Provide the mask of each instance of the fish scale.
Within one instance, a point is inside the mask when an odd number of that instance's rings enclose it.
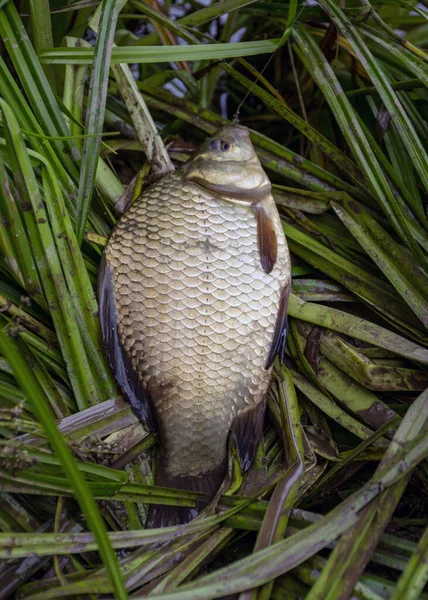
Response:
[[[279,219],[274,222],[278,240],[278,259],[271,273],[262,271],[257,240],[257,221],[250,205],[228,201],[193,183],[185,181],[180,172],[175,172],[151,187],[143,193],[121,220],[111,237],[105,251],[105,260],[112,272],[118,332],[123,351],[130,357],[133,367],[149,391],[161,436],[167,474],[172,477],[197,476],[215,469],[225,456],[228,432],[238,411],[250,410],[261,402],[267,391],[271,372],[264,367],[273,336],[281,292],[289,276],[288,252]],[[277,215],[271,195],[265,202]]]

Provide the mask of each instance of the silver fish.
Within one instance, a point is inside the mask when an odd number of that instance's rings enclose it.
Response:
[[[245,126],[226,126],[217,131],[183,167],[146,189],[121,219],[106,245],[99,277],[100,314],[104,341],[115,376],[137,415],[150,427],[158,429],[161,449],[158,483],[171,487],[203,491],[213,496],[225,475],[228,434],[232,430],[244,471],[251,465],[260,438],[266,399],[274,358],[282,350],[285,339],[287,301],[291,275],[289,251],[271,191],[271,184],[258,159]],[[176,522],[181,517],[174,517],[170,515],[162,518],[162,523]]]

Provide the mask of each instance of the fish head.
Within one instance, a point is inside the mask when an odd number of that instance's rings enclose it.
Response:
[[[183,167],[184,178],[210,191],[225,197],[251,203],[258,201],[270,194],[271,184],[259,161],[249,136],[249,130],[245,127],[238,125],[223,126],[203,143],[200,148]]]

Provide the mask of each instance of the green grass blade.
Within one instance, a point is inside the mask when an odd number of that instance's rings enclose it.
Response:
[[[126,592],[117,560],[107,535],[106,528],[99,511],[83,478],[77,467],[70,451],[58,430],[48,407],[48,403],[43,389],[33,375],[31,369],[23,359],[16,341],[12,341],[4,329],[0,333],[0,348],[13,368],[17,379],[21,387],[26,393],[52,447],[59,460],[81,508],[97,542],[97,546],[112,584],[116,598],[125,600],[128,596]]]
[[[45,297],[50,310],[63,353],[66,359],[69,374],[72,381],[78,404],[85,408],[89,402],[96,402],[100,398],[96,380],[91,372],[80,334],[75,325],[75,314],[63,274],[61,263],[38,184],[16,120],[10,108],[4,101],[0,101],[9,145],[14,163],[14,176],[19,188],[21,199],[21,208],[28,234],[32,241],[32,250]]]
[[[87,50],[83,48],[66,48],[73,53],[82,50],[86,52],[92,52],[93,56],[92,72],[89,90],[88,106],[86,124],[86,134],[100,136],[86,138],[83,145],[83,154],[77,201],[76,233],[78,241],[81,243],[84,233],[92,196],[98,159],[100,150],[99,146],[103,127],[111,56],[119,9],[118,3],[114,0],[103,0],[100,25],[95,50]]]
[[[321,353],[338,368],[358,382],[368,390],[379,391],[389,391],[412,390],[423,391],[428,385],[428,376],[425,371],[408,368],[408,366],[390,366],[383,363],[377,364],[374,360],[379,349],[372,348],[368,355],[362,354],[363,350],[357,348],[347,341],[329,331],[324,330],[321,335],[319,348]],[[299,322],[297,330],[307,338],[312,328],[308,323]],[[375,355],[372,360],[370,354]],[[383,352],[384,356],[390,354]]]
[[[419,325],[418,320],[410,314],[406,314],[406,306],[393,289],[385,283],[381,277],[375,276],[366,269],[358,266],[357,260],[351,261],[339,255],[337,251],[332,250],[309,234],[288,223],[283,222],[283,228],[289,241],[289,245],[292,252],[347,287],[351,292],[372,306],[378,309],[380,313],[390,317],[410,330]]]
[[[176,591],[169,594],[162,594],[154,596],[160,600],[206,600],[213,599],[262,585],[293,568],[317,552],[350,528],[359,520],[360,511],[379,495],[380,480],[369,484],[343,502],[324,517],[307,528],[268,548],[259,552],[255,555],[239,560],[229,567],[225,567],[205,576],[194,582],[183,586]],[[401,461],[383,472],[382,481],[395,481],[398,476],[400,481],[406,478],[409,471],[405,466],[405,461]],[[426,441],[418,456],[418,460],[422,460],[427,448]],[[138,600],[144,596],[135,595]]]
[[[304,472],[304,454],[302,430],[300,425],[299,410],[296,393],[291,374],[284,366],[281,371],[282,379],[278,379],[279,395],[279,401],[282,423],[284,451],[288,465],[287,471],[277,484],[273,492],[254,547],[255,553],[282,539],[286,531],[293,506],[296,501]],[[260,590],[253,590],[241,596],[241,600],[249,600],[253,598],[259,600],[268,600],[271,595],[273,582],[265,584]]]
[[[378,30],[366,25],[361,25],[360,30],[364,37],[368,42],[369,48],[375,55],[379,55],[379,51],[382,50],[381,57],[385,56],[394,57],[400,67],[416,76],[421,83],[428,88],[428,72],[427,65],[425,61],[399,46],[384,34]]]
[[[194,12],[190,13],[174,22],[182,27],[192,28],[206,23],[225,14],[230,13],[243,7],[254,3],[258,0],[225,0],[220,2],[216,2],[202,8]],[[144,36],[136,42],[136,45],[140,45],[145,46],[154,44],[158,38],[156,33],[154,32]],[[132,1],[132,4],[139,9],[140,0]]]
[[[423,294],[428,288],[428,280],[424,275],[423,271],[417,268],[412,260],[408,258],[403,250],[363,207],[355,202],[344,201],[343,203],[332,202],[332,207],[341,220],[389,280],[398,292],[426,327],[428,327],[428,303]]]
[[[93,551],[97,549],[97,542],[92,533],[44,533],[28,535],[18,533],[11,553],[7,549],[10,545],[11,537],[6,533],[0,533],[0,558],[21,558],[35,553],[49,556],[53,552],[60,554],[77,553]],[[208,529],[228,518],[236,512],[236,508],[230,510],[219,516],[210,517],[203,521],[190,524],[180,530],[175,527],[166,527],[159,529],[109,532],[108,537],[113,547],[118,549],[148,546],[169,541]]]
[[[382,209],[401,237],[406,245],[413,248],[414,244],[407,222],[397,202],[372,148],[360,124],[354,109],[350,103],[330,65],[310,34],[301,26],[296,26],[293,34],[299,46],[298,55],[310,72],[324,94],[356,160],[370,185],[373,193]],[[313,57],[310,61],[308,57]]]
[[[322,305],[306,302],[291,294],[288,311],[289,315],[302,320],[346,334],[357,339],[379,347],[417,362],[428,364],[428,350],[374,323],[356,316]]]
[[[117,389],[103,348],[100,325],[98,317],[98,306],[86,266],[78,245],[71,221],[68,217],[62,193],[51,169],[48,165],[43,171],[42,179],[44,188],[47,209],[59,257],[61,261],[64,275],[70,295],[81,337],[92,369],[103,399],[116,395]]]
[[[82,121],[82,114],[83,100],[85,88],[85,80],[87,72],[87,66],[66,65],[65,69],[63,99],[64,104],[70,112],[74,119],[66,118],[71,136],[80,136],[83,132],[83,128],[79,125]],[[65,43],[67,47],[91,46],[84,40],[73,38],[66,36]],[[77,148],[81,153],[81,140],[76,138],[75,143]]]
[[[45,0],[38,1],[30,0],[30,14],[35,48],[36,52],[53,46],[53,41],[51,21],[49,1]],[[44,70],[47,78],[53,91],[56,92],[56,83],[55,68],[49,65],[45,65]]]
[[[125,63],[132,63],[145,64],[155,62],[168,62],[232,58],[239,56],[251,56],[268,53],[275,51],[278,43],[278,39],[260,41],[252,42],[205,44],[196,46],[162,46],[134,47],[130,46],[113,48],[111,58],[112,64]],[[47,49],[40,53],[40,60],[46,64],[91,64],[95,51],[82,48]]]
[[[392,595],[390,600],[418,600],[428,579],[428,529],[426,529],[419,542],[417,550],[412,556],[405,570],[402,574]]]
[[[12,191],[11,184],[3,163],[0,163],[0,210],[2,218],[2,226],[0,230],[0,246],[5,263],[8,270],[13,276],[16,281],[32,296],[33,296],[41,307],[46,308],[46,303],[41,289],[39,276],[26,232],[22,222],[20,212],[17,206],[15,196]]]
[[[373,56],[354,26],[350,22],[338,5],[331,0],[320,0],[320,4],[347,39],[374,84],[386,108],[389,112],[403,141],[426,190],[428,190],[428,156],[424,146],[416,133],[410,120],[381,67]]]
[[[18,85],[12,76],[4,60],[0,56],[0,85],[1,95],[8,104],[13,107],[15,115],[21,128],[30,131],[40,134],[46,133],[39,124],[38,113],[33,113],[21,91]],[[63,155],[59,152],[56,144],[51,144],[49,140],[42,140],[34,136],[29,136],[29,144],[33,150],[45,156],[53,167],[60,182],[69,193],[74,189],[69,178],[69,175],[77,177],[77,172],[73,162],[70,166],[67,153],[63,162]]]
[[[314,600],[320,596],[330,600],[335,600],[345,596],[350,593],[374,550],[409,480],[409,474],[399,480],[392,483],[390,488],[383,491],[379,499],[379,505],[372,505],[362,512],[358,523],[354,526],[343,536],[331,555],[321,575],[309,593],[309,599]],[[397,460],[405,460],[411,463],[410,452],[410,445],[418,441],[418,436],[422,433],[428,422],[428,389],[417,398],[402,421],[374,476],[374,480]],[[426,453],[428,450],[428,440],[425,435],[421,441],[427,444]]]
[[[30,101],[37,118],[45,134],[56,136],[69,136],[69,132],[60,109],[33,48],[29,40],[24,26],[13,3],[9,2],[0,9],[0,33],[19,76],[20,81]],[[63,164],[67,166],[71,174],[75,177],[78,171],[76,163],[76,149],[72,141],[68,139],[61,141],[55,141],[53,145]]]
[[[372,430],[362,424],[356,419],[347,413],[333,400],[326,394],[321,391],[295,369],[290,367],[289,369],[296,387],[312,402],[327,415],[359,438],[364,440],[372,435]],[[380,446],[385,446],[384,439],[377,443]]]
[[[138,88],[134,78],[128,66],[120,64],[112,66],[112,70],[119,85],[124,99],[133,121],[136,132],[148,159],[153,166],[153,171],[164,175],[174,170],[174,166],[171,161],[151,115]]]

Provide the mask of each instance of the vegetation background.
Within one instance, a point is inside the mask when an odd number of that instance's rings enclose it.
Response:
[[[428,597],[427,461],[428,385],[428,224],[427,213],[428,21],[425,0],[321,0],[317,3],[228,0],[217,2],[138,0],[51,0],[0,0],[0,460],[0,598],[145,597],[191,600],[233,596],[241,600],[284,599],[337,600],[345,598],[411,600]],[[94,288],[99,259],[127,185],[137,175],[134,199],[150,175],[158,176],[183,162],[206,135],[230,120],[247,92],[239,119],[252,130],[252,140],[271,179],[293,258],[293,289],[289,309],[290,330],[285,365],[276,367],[262,445],[246,486],[231,454],[231,483],[216,511],[180,529],[145,530],[143,526],[148,503],[195,505],[196,495],[153,486],[151,455],[156,436],[144,430],[120,395],[102,349]]]

